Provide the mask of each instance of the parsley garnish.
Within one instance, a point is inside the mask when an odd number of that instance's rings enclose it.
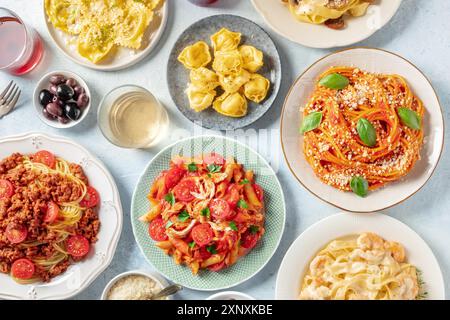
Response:
[[[196,172],[198,169],[196,164],[195,163],[191,163],[186,167],[188,167],[188,171],[191,172]]]
[[[239,208],[248,209],[248,205],[246,201],[242,199],[240,199],[237,204],[237,205]]]
[[[173,224],[173,223],[170,219],[166,224],[165,228],[167,229],[171,227]]]
[[[184,210],[178,215],[178,219],[180,222],[184,222],[190,218],[190,217],[189,213],[185,210]]]
[[[201,210],[201,215],[209,218],[210,216],[210,209],[207,207]]]
[[[221,171],[222,167],[222,166],[214,164],[211,164],[207,166],[208,171],[211,173],[216,173]]]
[[[229,224],[229,226],[232,230],[237,231],[238,231],[238,229],[235,222],[233,221],[232,220]]]
[[[217,254],[217,249],[216,251],[215,245],[212,245],[207,247],[207,251],[211,253],[212,254]]]
[[[246,179],[244,179],[241,181],[240,182],[241,185],[248,184],[251,182],[249,180],[245,178]]]
[[[165,199],[169,204],[174,205],[175,203],[175,198],[173,194],[172,193],[168,193],[167,195],[166,193]]]
[[[195,247],[195,243],[196,242],[192,241],[187,245],[191,248],[194,248]]]
[[[259,231],[259,227],[254,225],[250,226],[250,230],[249,228],[251,234],[255,234]]]

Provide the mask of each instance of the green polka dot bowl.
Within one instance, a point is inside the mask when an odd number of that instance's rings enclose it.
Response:
[[[185,139],[177,142],[165,148],[152,159],[145,169],[138,182],[133,195],[131,211],[131,222],[135,238],[145,258],[163,275],[170,280],[187,288],[204,291],[223,290],[240,284],[256,275],[269,261],[277,249],[283,234],[286,214],[283,191],[275,173],[266,161],[258,153],[241,143],[228,138],[217,136],[199,136]],[[266,213],[265,228],[266,232],[253,250],[245,256],[240,258],[232,267],[216,272],[201,269],[197,275],[193,275],[188,266],[175,264],[173,258],[167,255],[160,249],[156,247],[155,243],[148,234],[148,224],[138,220],[140,216],[148,212],[151,206],[147,198],[151,185],[157,176],[164,170],[168,169],[170,161],[173,157],[179,155],[189,157],[212,152],[220,154],[225,158],[234,157],[238,163],[244,164],[244,169],[252,169],[255,174],[255,181],[264,189],[265,215]]]

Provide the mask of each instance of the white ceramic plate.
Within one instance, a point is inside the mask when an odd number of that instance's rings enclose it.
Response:
[[[281,142],[285,158],[290,169],[302,185],[316,196],[329,203],[344,210],[358,212],[368,212],[379,211],[400,203],[414,194],[429,180],[437,165],[443,148],[444,136],[444,120],[437,96],[432,86],[423,73],[412,64],[400,56],[379,49],[355,48],[333,53],[317,61],[304,72],[293,84],[286,98],[282,112],[281,125]],[[302,149],[303,139],[298,130],[302,119],[300,107],[304,106],[313,90],[317,77],[328,68],[337,65],[355,66],[370,72],[392,74],[399,74],[405,78],[415,94],[423,101],[426,111],[424,119],[424,131],[425,137],[421,152],[421,158],[407,175],[402,179],[370,193],[367,197],[361,198],[350,192],[343,192],[321,182],[305,159]]]
[[[292,41],[309,47],[318,48],[329,48],[350,45],[363,40],[367,38],[387,24],[397,11],[401,3],[401,0],[383,0],[377,1],[375,5],[370,5],[365,16],[357,17],[345,17],[346,28],[342,30],[333,30],[323,25],[316,25],[298,21],[290,12],[288,8],[279,0],[251,0],[255,8],[262,16],[268,25],[275,31],[284,37]]]
[[[101,225],[97,240],[87,258],[80,262],[71,265],[66,272],[46,283],[39,282],[28,285],[22,285],[17,283],[8,275],[0,273],[0,298],[11,299],[63,299],[72,297],[82,291],[104,271],[111,262],[119,239],[122,227],[122,208],[117,187],[111,175],[102,163],[81,146],[65,138],[48,136],[37,133],[30,133],[22,135],[0,139],[0,160],[16,152],[24,154],[29,154],[43,149],[48,150],[71,162],[80,164],[89,179],[91,185],[97,189],[101,198],[99,217]]]
[[[443,277],[438,263],[430,248],[418,234],[401,222],[387,215],[377,213],[369,214],[340,213],[326,218],[311,226],[298,237],[287,251],[277,275],[275,295],[276,299],[294,300],[298,297],[302,280],[310,262],[319,250],[335,239],[345,236],[358,234],[364,232],[374,232],[387,240],[399,242],[406,248],[407,261],[418,268],[422,273],[422,277],[425,284],[424,290],[428,292],[427,299],[445,300],[445,289]]]
[[[116,46],[109,55],[96,64],[79,55],[75,45],[77,36],[72,36],[58,29],[54,28],[49,20],[45,11],[45,2],[43,5],[43,14],[48,32],[53,41],[63,54],[76,63],[95,70],[110,71],[121,70],[137,63],[146,57],[156,46],[163,33],[167,23],[169,6],[165,1],[156,9],[154,17],[144,34],[142,49],[137,50]]]

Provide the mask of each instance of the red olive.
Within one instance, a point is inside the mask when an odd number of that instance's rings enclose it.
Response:
[[[46,107],[46,109],[48,112],[49,113],[55,117],[58,117],[63,115],[63,110],[57,103],[51,102],[53,103],[49,103]]]
[[[63,75],[52,75],[49,80],[51,84],[55,85],[55,86],[65,82],[66,79],[65,78]]]
[[[88,105],[89,101],[89,97],[84,93],[83,93],[78,97],[77,102],[77,104],[80,109],[84,108]]]

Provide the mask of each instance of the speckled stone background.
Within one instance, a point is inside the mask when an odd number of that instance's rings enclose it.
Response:
[[[285,40],[268,28],[248,0],[220,0],[216,6],[209,8],[200,8],[190,4],[187,0],[169,0],[171,13],[165,33],[155,51],[140,63],[125,70],[111,73],[94,71],[77,65],[65,58],[51,42],[44,24],[42,9],[42,0],[0,0],[0,6],[6,6],[20,13],[22,17],[40,32],[45,42],[46,57],[37,69],[27,76],[15,79],[23,89],[21,103],[14,112],[0,121],[0,136],[16,134],[28,131],[37,131],[69,137],[80,143],[98,156],[110,170],[116,180],[121,194],[124,211],[124,227],[115,257],[110,267],[88,288],[78,295],[76,299],[98,299],[107,281],[119,273],[138,268],[151,270],[134,241],[131,229],[129,210],[132,193],[140,173],[148,162],[163,146],[189,135],[207,133],[183,117],[171,100],[166,83],[166,65],[171,48],[182,31],[194,22],[209,15],[225,13],[240,15],[257,23],[269,33],[277,46],[282,60],[283,79],[279,95],[271,109],[259,120],[252,125],[251,136],[246,142],[255,148],[271,163],[278,175],[285,193],[287,205],[287,221],[285,233],[278,251],[269,263],[256,277],[233,289],[250,294],[259,299],[273,299],[276,273],[286,251],[295,238],[311,224],[331,214],[338,210],[320,201],[299,185],[286,166],[281,154],[278,131],[280,111],[285,96],[291,84],[298,75],[314,61],[333,50],[310,49]],[[450,2],[441,0],[404,0],[395,17],[380,31],[357,45],[383,48],[398,53],[411,61],[429,77],[440,98],[446,122],[450,119],[449,107],[450,103],[450,42],[449,38],[450,22]],[[97,126],[95,113],[101,97],[113,87],[127,83],[133,83],[144,86],[152,91],[167,108],[171,119],[171,135],[151,150],[125,150],[112,146],[101,134]],[[450,151],[446,147],[436,173],[423,189],[407,201],[384,212],[404,222],[420,234],[433,250],[441,266],[446,282],[446,295],[450,297],[450,169]],[[46,126],[35,116],[31,98],[35,83],[45,72],[56,69],[68,69],[82,75],[90,86],[93,96],[93,106],[88,118],[79,126],[62,132]],[[212,293],[185,290],[176,298],[185,299],[203,299]],[[7,84],[11,77],[0,73],[0,88]],[[238,139],[243,140],[241,131]],[[259,132],[259,140],[255,135]]]

